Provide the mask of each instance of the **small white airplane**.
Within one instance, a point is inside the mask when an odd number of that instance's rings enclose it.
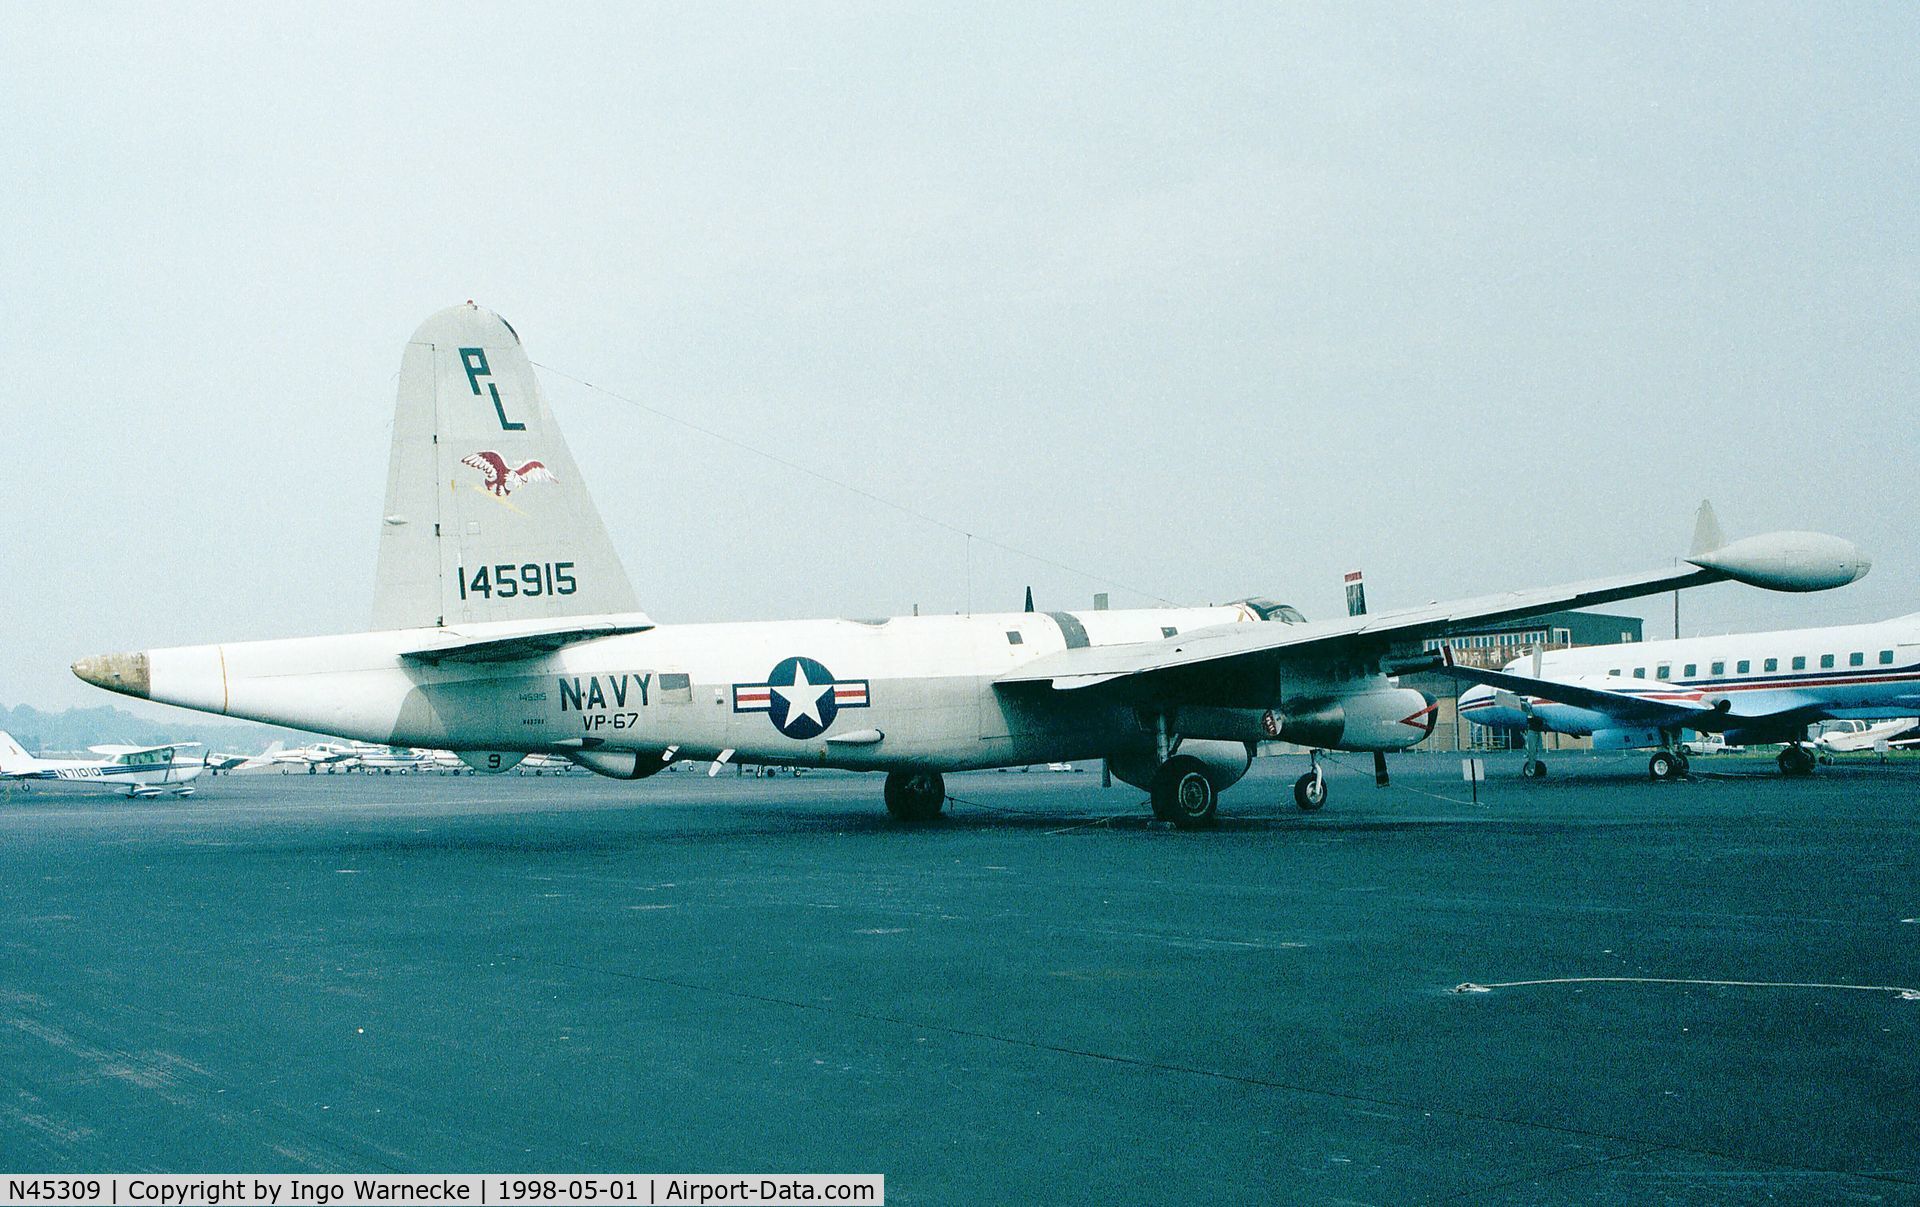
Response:
[[[225,774],[242,771],[249,771],[274,764],[284,749],[284,741],[276,740],[260,753],[252,755],[232,753],[211,753],[203,760],[209,773]]]
[[[352,749],[354,765],[363,771],[385,774],[404,774],[426,768],[431,762],[431,754],[426,750],[402,746],[391,746],[374,743],[354,743]]]
[[[1859,720],[1839,720],[1827,722],[1815,727],[1812,742],[1826,760],[1835,755],[1898,749],[1911,749],[1920,745],[1920,717],[1905,716],[1878,722]]]
[[[356,744],[341,742],[319,742],[296,748],[280,748],[272,753],[271,762],[291,772],[303,769],[310,774],[325,770],[328,774],[351,769],[358,759]]]
[[[868,770],[887,773],[883,800],[896,818],[930,820],[945,808],[944,771],[1104,759],[1114,777],[1147,790],[1155,815],[1185,828],[1213,824],[1219,793],[1244,775],[1257,742],[1280,738],[1313,751],[1293,794],[1301,809],[1319,809],[1327,797],[1320,751],[1372,752],[1384,783],[1384,753],[1414,746],[1433,730],[1434,701],[1394,676],[1435,663],[1421,643],[1471,625],[1731,580],[1780,591],[1824,590],[1860,579],[1869,563],[1849,541],[1811,533],[1774,533],[1698,553],[1681,566],[1313,623],[1291,607],[1256,598],[1223,606],[709,624],[659,624],[643,613],[513,328],[471,302],[432,315],[408,341],[401,369],[376,573],[373,631],[345,635],[219,644],[84,657],[72,669],[86,683],[141,698],[374,742],[451,749],[480,771],[507,771],[529,753],[557,754],[606,777],[641,779],[680,759]]]
[[[1777,761],[1782,774],[1804,777],[1814,769],[1815,756],[1805,745],[1810,724],[1826,720],[1910,717],[1920,706],[1920,613],[1878,623],[1578,648],[1522,656],[1498,671],[1448,664],[1446,672],[1478,685],[1460,695],[1459,714],[1474,724],[1527,730],[1529,746],[1522,773],[1532,779],[1546,774],[1537,743],[1541,732],[1592,736],[1595,749],[1655,748],[1648,771],[1655,780],[1677,779],[1689,770],[1682,733],[1720,734],[1735,745],[1785,743]]]
[[[0,780],[26,781],[55,780],[99,784],[125,790],[130,797],[149,798],[168,792],[185,797],[195,793],[191,783],[204,770],[203,760],[196,758],[176,760],[176,752],[200,743],[179,743],[149,747],[119,746],[97,746],[90,749],[104,757],[95,760],[41,759],[27,753],[11,735],[0,731]]]
[[[583,771],[580,767],[571,760],[561,755],[551,754],[528,753],[517,768],[522,773],[529,773],[535,775],[563,775]]]

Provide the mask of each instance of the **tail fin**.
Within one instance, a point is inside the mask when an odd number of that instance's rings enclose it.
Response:
[[[1709,500],[1703,500],[1696,515],[1695,529],[1689,552],[1690,557],[1712,552],[1724,546],[1726,541]]]
[[[27,753],[10,734],[0,730],[0,773],[22,770],[32,760],[32,756]]]
[[[633,590],[545,400],[516,331],[498,315],[469,303],[435,313],[414,334],[406,347],[401,370],[375,585],[374,628],[392,629],[637,611]]]

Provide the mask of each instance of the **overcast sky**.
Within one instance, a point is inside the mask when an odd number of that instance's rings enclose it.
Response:
[[[1041,607],[1271,595],[1321,617],[1341,614],[1340,572],[1364,566],[1375,608],[1666,564],[1685,549],[1698,500],[1711,496],[1730,535],[1811,526],[1856,538],[1877,563],[1864,583],[1828,596],[1780,597],[1724,585],[1693,593],[1682,614],[1689,632],[1834,623],[1920,611],[1915,401],[1920,395],[1920,7],[1129,6],[489,7],[0,7],[0,330],[7,453],[0,703],[109,703],[65,670],[82,653],[365,628],[397,370],[406,337],[433,310],[471,297],[513,321],[534,359],[1095,578],[976,544],[929,525],[548,374],[542,380],[647,610],[663,622],[1017,607],[1029,582]],[[1645,605],[1656,636],[1672,624],[1666,596]]]

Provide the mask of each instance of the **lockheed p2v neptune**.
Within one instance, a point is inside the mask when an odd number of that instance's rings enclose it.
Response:
[[[944,771],[1104,758],[1117,778],[1148,791],[1154,814],[1189,829],[1214,822],[1219,794],[1247,771],[1255,742],[1280,738],[1314,751],[1293,792],[1300,808],[1319,809],[1328,795],[1318,756],[1324,750],[1372,752],[1384,777],[1384,753],[1412,747],[1432,731],[1435,703],[1394,676],[1433,660],[1421,643],[1468,625],[1731,580],[1780,591],[1816,591],[1856,581],[1869,564],[1850,542],[1813,533],[1771,533],[1694,555],[1678,567],[1323,622],[1259,598],[1223,606],[706,624],[657,624],[645,615],[544,398],[516,331],[496,314],[468,303],[432,315],[411,338],[403,355],[376,572],[373,630],[343,635],[169,648],[82,658],[72,668],[83,681],[136,697],[387,745],[454,749],[479,770],[505,771],[529,754],[559,755],[607,777],[641,779],[684,757],[886,772],[884,803],[899,819],[932,819],[945,807]]]

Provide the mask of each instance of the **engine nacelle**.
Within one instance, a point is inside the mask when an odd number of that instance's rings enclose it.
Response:
[[[636,780],[645,778],[659,772],[669,764],[658,751],[622,751],[580,750],[566,752],[566,757],[576,764],[604,777],[625,780]]]
[[[1355,751],[1388,751],[1409,748],[1431,735],[1436,721],[1435,701],[1423,692],[1408,688],[1394,688],[1343,696],[1303,706],[1296,706],[1274,713],[1278,739],[1313,748]]]
[[[1216,792],[1228,788],[1242,777],[1250,766],[1251,752],[1246,742],[1195,738],[1180,741],[1176,754],[1198,759],[1204,766]],[[1124,752],[1108,758],[1108,768],[1113,776],[1134,787],[1149,789],[1159,764],[1152,750]]]

